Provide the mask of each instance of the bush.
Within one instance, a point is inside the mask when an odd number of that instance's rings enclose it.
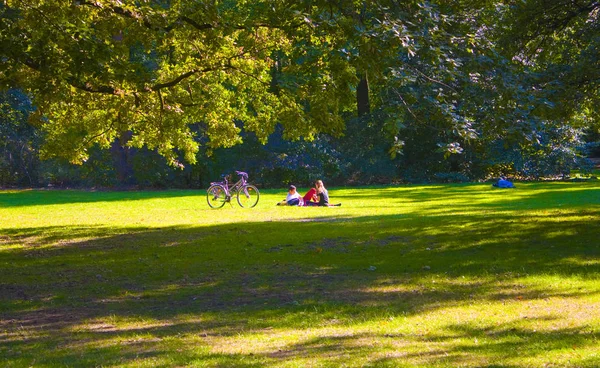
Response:
[[[462,173],[454,172],[445,172],[443,173],[436,173],[432,176],[435,180],[435,182],[446,183],[460,183],[467,182],[471,181],[469,177],[466,175]]]

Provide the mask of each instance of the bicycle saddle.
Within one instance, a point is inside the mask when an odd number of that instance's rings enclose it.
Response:
[[[244,178],[248,178],[248,174],[245,172],[240,171],[236,171],[236,175],[237,174],[244,177]]]

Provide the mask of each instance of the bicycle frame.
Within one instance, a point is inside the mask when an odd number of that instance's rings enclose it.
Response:
[[[243,177],[239,180],[229,188],[228,187],[228,191],[238,191],[243,188],[246,184],[246,182]]]
[[[236,183],[232,184],[229,183],[226,176],[223,177],[224,180],[221,182],[211,182],[211,185],[221,185],[225,188],[226,194],[226,195],[229,199],[231,196],[230,192],[236,192],[240,190],[246,186],[247,185],[247,181],[246,181],[244,176],[240,175],[241,177]]]

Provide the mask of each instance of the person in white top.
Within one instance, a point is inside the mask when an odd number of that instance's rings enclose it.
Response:
[[[303,206],[303,199],[297,191],[295,186],[290,184],[289,188],[288,193],[285,200],[281,202],[277,203],[277,205],[301,206]]]

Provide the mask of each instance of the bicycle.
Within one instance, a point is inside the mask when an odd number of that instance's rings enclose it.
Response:
[[[212,208],[219,208],[223,207],[225,203],[231,203],[231,197],[235,194],[239,205],[244,208],[251,208],[255,207],[259,200],[260,194],[257,188],[253,185],[247,182],[248,174],[240,171],[235,171],[236,174],[240,176],[240,178],[236,183],[231,185],[228,180],[228,175],[222,175],[223,181],[219,182],[211,182],[211,184],[207,191],[207,199],[208,205]]]

